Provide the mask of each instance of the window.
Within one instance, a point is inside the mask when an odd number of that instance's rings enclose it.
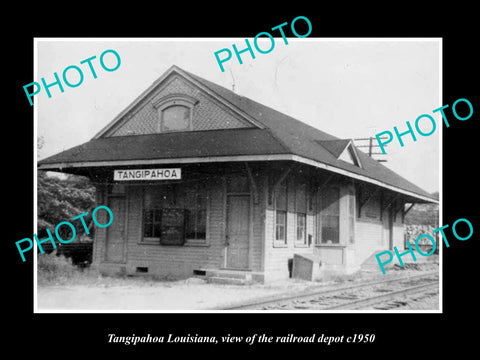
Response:
[[[307,244],[306,233],[306,223],[307,201],[307,187],[306,183],[297,183],[295,197],[296,224],[296,240],[295,238],[297,244]]]
[[[191,241],[196,244],[206,242],[207,212],[207,193],[205,187],[199,184],[195,183],[185,187],[178,184],[167,184],[159,186],[149,186],[144,189],[143,214],[143,241],[147,243],[152,243],[166,245],[183,245],[186,240]]]
[[[182,105],[175,105],[165,108],[162,112],[162,125],[161,132],[171,131],[175,131],[186,130],[190,129],[190,108]]]
[[[286,243],[286,211],[282,211],[278,210],[276,212],[276,235],[275,239],[276,241],[280,241],[284,243]]]
[[[296,239],[297,243],[306,244],[306,214],[302,213],[297,213],[297,234]]]
[[[161,209],[144,209],[144,237],[153,238],[160,238],[161,224]]]
[[[144,222],[143,231],[143,238],[154,238],[159,239],[161,236],[161,226],[162,210],[164,203],[166,200],[167,195],[163,187],[148,188],[144,193],[143,218]]]
[[[206,240],[206,229],[207,199],[207,195],[204,187],[198,184],[187,192],[185,208],[186,206],[186,238],[189,240],[199,240],[203,242]]]
[[[168,132],[192,130],[192,117],[194,106],[199,102],[195,98],[182,94],[171,94],[152,104],[158,110],[158,117],[159,119],[157,129],[158,132]]]
[[[278,185],[278,187],[275,193],[275,242],[286,244],[287,240],[286,232],[287,208],[287,187],[285,181]]]
[[[340,192],[338,188],[326,188],[321,195],[321,214],[320,218],[321,226],[321,233],[320,235],[322,244],[339,244],[340,236],[339,238],[340,212]]]

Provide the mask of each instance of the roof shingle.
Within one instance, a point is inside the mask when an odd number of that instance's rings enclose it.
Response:
[[[252,128],[194,131],[141,135],[106,137],[95,138],[88,142],[47,158],[39,162],[40,168],[46,164],[100,161],[153,159],[169,159],[193,157],[252,155],[291,154],[316,161],[355,174],[364,176],[394,187],[411,192],[435,200],[430,194],[357,149],[356,151],[363,167],[358,167],[338,159],[338,152],[344,149],[349,140],[335,137],[285,114],[238,94],[198,76],[174,66],[168,71],[177,73],[203,88],[214,93],[226,103],[253,118],[265,127],[264,129]]]

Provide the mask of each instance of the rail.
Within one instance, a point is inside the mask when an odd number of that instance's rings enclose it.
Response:
[[[432,278],[438,276],[438,272],[428,272],[423,274],[403,277],[399,277],[383,280],[364,282],[350,285],[312,291],[308,291],[294,294],[288,293],[253,300],[221,307],[216,309],[226,310],[271,309],[301,309],[308,309],[313,307],[316,309],[327,310],[351,308],[356,308],[370,303],[384,301],[391,297],[418,291],[426,290],[438,285],[438,279]],[[423,284],[411,286],[398,289],[388,289],[392,284],[400,288],[402,283],[415,282],[427,281],[427,284]],[[365,296],[359,299],[358,295],[361,291],[382,292],[382,295]],[[313,306],[305,303],[312,302]]]

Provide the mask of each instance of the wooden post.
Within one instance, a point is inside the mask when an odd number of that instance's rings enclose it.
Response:
[[[384,191],[381,191],[380,194],[380,221],[383,221],[383,212],[384,196]]]
[[[405,210],[406,209],[403,209],[402,216],[402,222],[406,221],[405,220],[405,217],[408,212],[412,209],[415,204],[416,203],[411,203],[409,207]]]
[[[255,205],[258,204],[259,200],[258,188],[250,168],[247,162],[245,162],[245,165],[250,183],[252,189],[253,197],[253,201]]]
[[[291,171],[296,165],[293,165],[291,166],[283,171],[283,172],[274,184],[269,188],[268,201],[269,205],[272,205],[273,203],[273,196],[275,192],[278,187],[286,178]]]

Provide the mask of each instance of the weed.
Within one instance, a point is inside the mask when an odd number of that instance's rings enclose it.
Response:
[[[71,259],[61,255],[57,255],[56,250],[49,254],[39,254],[37,258],[37,276],[38,284],[43,285],[74,283],[77,283],[83,279],[89,278],[91,279],[99,275],[92,269],[84,269],[72,264]]]

